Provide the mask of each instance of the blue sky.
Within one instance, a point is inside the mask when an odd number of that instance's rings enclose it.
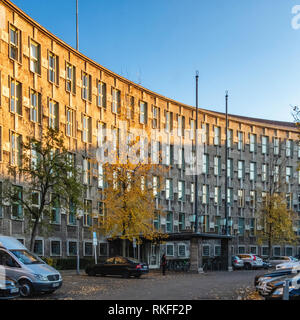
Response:
[[[291,23],[293,17],[292,8],[296,5],[300,5],[300,0],[182,0],[79,0],[79,46],[81,52],[107,68],[160,94],[190,105],[195,105],[195,71],[199,70],[199,107],[224,112],[225,90],[229,90],[229,113],[285,121],[293,121],[290,105],[300,105],[300,30],[293,29]],[[76,46],[75,22],[76,0],[12,0],[15,4],[50,31],[72,46]]]

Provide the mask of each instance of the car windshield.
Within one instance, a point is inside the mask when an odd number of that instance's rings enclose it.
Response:
[[[44,264],[44,262],[36,256],[29,252],[30,251],[22,250],[11,250],[11,251],[20,261],[21,262],[26,265],[35,264]]]
[[[138,263],[140,262],[136,259],[132,258],[125,258],[130,262],[134,263]]]

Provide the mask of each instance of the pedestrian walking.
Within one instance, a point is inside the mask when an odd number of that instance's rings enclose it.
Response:
[[[164,276],[165,274],[167,263],[166,256],[164,253],[161,259],[162,272]]]

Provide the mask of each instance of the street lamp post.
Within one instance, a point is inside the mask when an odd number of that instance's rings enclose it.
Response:
[[[79,251],[80,247],[79,242],[80,244],[80,220],[81,216],[77,216],[77,245],[77,266],[76,271],[77,269],[77,275],[81,274],[80,273],[80,253]]]
[[[196,131],[195,138],[195,162],[196,164],[194,169],[195,171],[195,233],[199,232],[198,231],[198,171],[198,165],[197,167],[198,161],[197,157],[198,137],[198,85],[199,73],[200,72],[196,71],[196,116],[195,133]]]
[[[226,91],[225,101],[226,109],[226,133],[225,152],[225,169],[226,167],[225,174],[225,234],[228,235],[228,91]]]

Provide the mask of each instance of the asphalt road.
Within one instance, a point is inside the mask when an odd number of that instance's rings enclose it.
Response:
[[[263,273],[265,270],[256,270],[244,271],[225,272],[210,272],[203,274],[169,273],[164,277],[159,273],[152,272],[143,276],[139,279],[133,278],[125,279],[118,276],[90,277],[83,273],[79,276],[73,271],[66,272],[62,271],[63,281],[63,286],[54,293],[35,296],[32,299],[69,300],[241,300],[254,290],[254,278],[257,273]]]

